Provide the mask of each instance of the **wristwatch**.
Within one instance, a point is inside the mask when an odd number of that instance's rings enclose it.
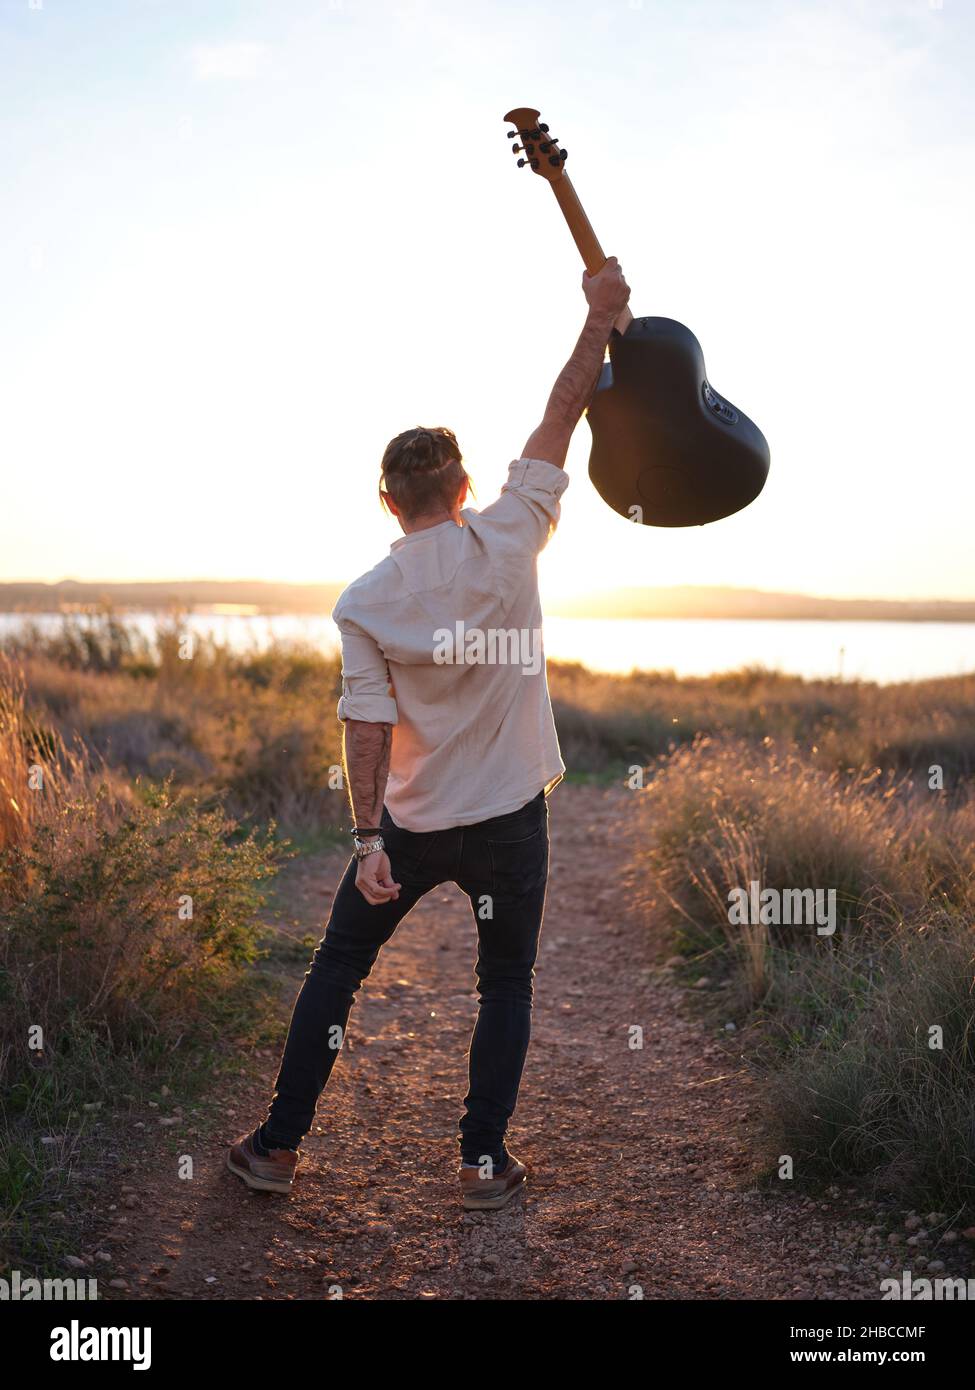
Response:
[[[353,838],[355,858],[360,860],[373,853],[384,851],[384,842],[381,834],[367,841],[354,834]]]

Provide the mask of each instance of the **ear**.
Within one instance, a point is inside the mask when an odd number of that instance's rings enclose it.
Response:
[[[389,493],[381,489],[380,492],[381,498],[384,504],[391,513],[398,518],[401,516],[400,512],[394,501]]]
[[[466,476],[460,488],[458,499],[458,508],[462,507],[468,498],[470,489],[469,480]]]

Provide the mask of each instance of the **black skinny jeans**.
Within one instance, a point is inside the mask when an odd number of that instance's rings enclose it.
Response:
[[[480,1162],[485,1154],[501,1164],[507,1125],[515,1106],[530,1035],[534,967],[543,912],[548,866],[548,810],[542,792],[517,811],[470,826],[416,834],[396,826],[384,808],[381,824],[394,879],[402,885],[398,900],[371,906],[355,887],[356,860],[350,862],[335,898],[326,929],[298,995],[264,1133],[266,1143],[296,1149],[313,1122],[316,1106],[342,1044],[354,995],[397,926],[421,897],[444,882],[455,881],[470,899],[478,934],[477,976],[479,1011],[469,1050],[469,1087],[460,1126],[461,1155],[464,1162]]]

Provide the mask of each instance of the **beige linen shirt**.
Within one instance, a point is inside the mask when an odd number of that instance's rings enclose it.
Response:
[[[461,526],[451,521],[403,536],[392,544],[389,556],[343,591],[331,615],[341,631],[343,693],[338,705],[338,718],[394,724],[386,804],[395,823],[416,833],[471,824],[517,809],[543,789],[549,790],[564,774],[547,685],[535,559],[559,521],[561,495],[569,482],[564,470],[544,461],[523,459],[513,462],[499,499],[482,511],[464,509]]]

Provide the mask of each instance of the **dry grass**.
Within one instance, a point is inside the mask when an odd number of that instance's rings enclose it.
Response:
[[[50,1252],[50,1226],[38,1217],[61,1198],[101,1106],[118,1105],[118,1090],[141,1090],[159,1065],[173,1069],[172,1050],[185,1053],[219,1023],[247,962],[253,959],[264,884],[275,868],[275,856],[266,834],[243,836],[223,811],[203,808],[166,785],[132,783],[28,712],[22,671],[10,660],[0,660],[0,1098],[0,1245],[26,1269]]]
[[[553,663],[549,666],[552,697],[566,761],[577,769],[600,770],[608,759],[620,763],[644,763],[704,735],[733,735],[759,744],[765,737],[806,749],[825,768],[851,772],[874,768],[921,772],[933,764],[944,765],[952,779],[975,775],[975,675],[889,686],[865,682],[809,681],[760,669],[746,669],[712,677],[679,679],[668,673],[639,672],[626,676],[606,676],[577,665]]]
[[[798,1174],[865,1174],[906,1201],[955,1210],[975,1205],[975,930],[975,794],[962,780],[947,795],[903,774],[868,769],[846,774],[827,769],[807,750],[729,738],[699,739],[662,760],[641,799],[641,827],[650,880],[659,894],[655,915],[669,922],[696,973],[711,977],[721,1021],[732,1018],[745,1027],[746,1052],[763,1075],[771,1155],[792,1154]],[[835,890],[837,911],[836,934],[819,936],[814,925],[732,921],[728,894],[753,882],[776,890]]]
[[[648,789],[639,799],[636,883],[647,883],[683,951],[720,984],[721,1013],[745,1026],[749,1055],[763,1070],[775,1151],[799,1154],[804,1169],[870,1173],[907,1193],[960,1203],[973,1173],[975,1065],[972,965],[975,910],[975,675],[899,686],[803,680],[756,669],[685,681],[663,672],[603,677],[576,665],[552,664],[550,678],[560,738],[570,771],[617,779],[627,768],[649,768]],[[328,777],[339,762],[337,662],[311,651],[280,646],[241,655],[205,642],[186,660],[179,626],[167,628],[153,651],[108,616],[86,634],[69,623],[54,641],[27,637],[15,652],[27,685],[7,665],[0,674],[0,835],[8,916],[14,925],[0,979],[6,998],[3,1067],[21,1067],[26,1019],[45,1018],[56,1035],[70,1026],[85,1075],[66,1066],[60,1104],[69,1110],[114,1047],[144,1058],[149,1041],[205,1019],[208,1000],[246,958],[264,852],[239,853],[226,817],[314,834],[345,819],[345,795]],[[819,937],[813,928],[730,923],[727,893],[754,880],[772,888],[836,890],[837,934]],[[209,930],[200,934],[172,921],[173,898],[185,890],[202,894]],[[927,1048],[927,1028],[945,1026],[944,1049]],[[45,771],[41,792],[23,793],[35,766]],[[931,765],[940,767],[944,791],[929,787]],[[38,1101],[29,1078],[21,1114]]]
[[[80,739],[86,748],[128,779],[171,780],[177,787],[191,789],[209,804],[223,806],[234,818],[263,822],[274,819],[289,831],[303,831],[341,821],[345,808],[341,787],[330,786],[330,770],[340,765],[340,740],[334,713],[341,684],[337,662],[297,648],[278,648],[271,653],[234,656],[214,644],[198,644],[191,659],[180,659],[178,635],[171,635],[154,664],[143,654],[136,663],[111,670],[64,664],[57,648],[21,652],[32,718],[43,735]]]
[[[841,927],[874,928],[889,921],[891,901],[903,912],[916,913],[936,899],[965,910],[973,906],[975,802],[921,788],[909,777],[872,769],[848,774],[824,770],[814,758],[791,746],[781,750],[769,739],[757,747],[736,739],[702,739],[678,750],[661,764],[646,791],[646,811],[652,828],[652,867],[686,920],[704,930],[715,923],[733,935],[727,920],[729,890],[753,880],[780,891],[802,884],[835,891]]]

